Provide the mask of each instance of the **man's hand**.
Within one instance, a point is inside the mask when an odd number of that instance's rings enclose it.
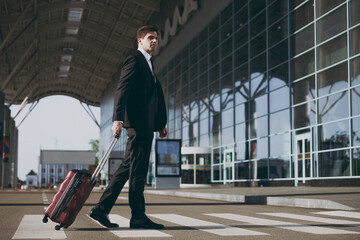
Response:
[[[113,124],[112,128],[113,136],[115,137],[117,133],[118,133],[117,139],[118,138],[119,140],[120,135],[121,137],[122,127],[122,123],[118,121],[115,121]]]
[[[161,138],[165,138],[168,134],[167,128],[165,126],[164,129],[160,131],[159,130],[159,134]]]

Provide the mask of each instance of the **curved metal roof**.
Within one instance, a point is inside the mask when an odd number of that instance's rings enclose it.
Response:
[[[5,95],[5,102],[10,105],[19,104],[27,97],[29,102],[33,102],[50,95],[65,95],[73,97],[89,105],[99,106],[101,97],[107,86],[118,71],[118,67],[130,49],[134,48],[136,43],[135,38],[137,28],[148,22],[152,15],[160,9],[160,0],[84,0],[76,1],[54,0],[2,0],[0,6],[0,89]]]

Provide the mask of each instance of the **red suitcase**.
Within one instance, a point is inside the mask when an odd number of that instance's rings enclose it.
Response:
[[[89,196],[96,182],[96,178],[99,174],[109,156],[117,141],[117,135],[112,141],[92,176],[85,171],[73,170],[69,171],[65,179],[61,184],[58,191],[53,198],[51,204],[47,208],[43,220],[44,223],[48,222],[48,218],[55,222],[60,224],[55,226],[56,231],[63,227],[66,228],[70,226],[74,221],[77,215],[81,209],[85,202]]]

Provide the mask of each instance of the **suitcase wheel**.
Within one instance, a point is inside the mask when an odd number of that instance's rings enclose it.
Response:
[[[45,214],[42,220],[43,223],[47,223],[48,222],[48,218],[47,214]]]
[[[56,225],[55,227],[55,231],[56,229],[57,231],[61,229],[61,228],[65,226],[65,224],[61,223],[60,225]]]

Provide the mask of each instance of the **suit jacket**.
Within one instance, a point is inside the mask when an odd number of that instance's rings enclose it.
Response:
[[[126,58],[122,64],[120,77],[114,99],[114,110],[113,121],[123,121],[123,127],[129,128],[133,128],[137,130],[145,130],[160,131],[164,129],[167,121],[167,116],[165,102],[162,88],[158,80],[154,81],[154,77],[150,68],[143,54],[138,50]]]

